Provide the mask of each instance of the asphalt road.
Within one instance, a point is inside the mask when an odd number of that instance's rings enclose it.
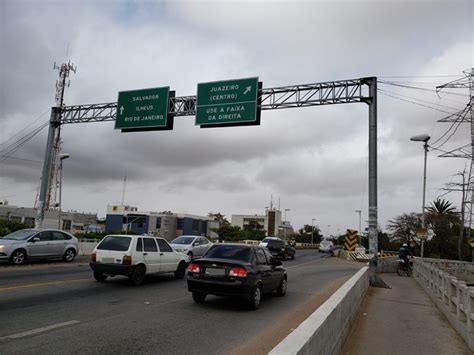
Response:
[[[143,354],[191,354],[266,353],[312,312],[338,287],[362,266],[334,258],[325,257],[313,250],[298,250],[296,260],[282,261],[288,272],[288,291],[285,297],[271,295],[265,296],[258,311],[250,311],[245,303],[237,299],[208,296],[204,304],[195,304],[187,290],[186,280],[175,280],[172,275],[150,277],[144,285],[139,287],[131,286],[126,278],[116,277],[101,283],[94,281],[85,257],[71,264],[59,262],[37,263],[21,266],[0,265],[0,354],[66,353],[83,354],[87,353],[120,354],[138,353]]]

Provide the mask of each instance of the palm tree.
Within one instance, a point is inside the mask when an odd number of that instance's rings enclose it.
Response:
[[[456,247],[454,237],[456,228],[460,225],[460,216],[451,202],[444,199],[439,199],[439,198],[432,202],[430,207],[427,208],[427,220],[429,225],[430,223],[435,234],[435,237],[432,241],[432,246],[438,250],[438,255],[442,258],[452,259],[455,258],[456,252],[455,253]]]
[[[433,215],[449,217],[450,218],[459,219],[457,211],[456,213],[456,209],[452,204],[452,202],[442,199],[437,198],[439,199],[437,199],[431,203],[431,206],[427,208],[428,212]]]

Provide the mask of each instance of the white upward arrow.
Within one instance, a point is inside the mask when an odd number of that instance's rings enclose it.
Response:
[[[243,94],[245,95],[246,94],[251,91],[252,86],[251,88],[251,86],[247,86]]]
[[[120,113],[122,116],[124,108],[122,105],[120,108]]]

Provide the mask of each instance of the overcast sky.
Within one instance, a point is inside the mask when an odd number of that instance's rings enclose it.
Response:
[[[14,152],[7,154],[7,148],[35,128],[48,121],[58,75],[52,65],[69,59],[78,67],[65,94],[66,105],[115,102],[119,91],[168,86],[179,96],[196,95],[196,83],[258,76],[264,88],[375,76],[379,78],[378,111],[378,223],[385,230],[388,220],[406,212],[421,212],[423,163],[422,143],[409,142],[412,135],[427,133],[434,144],[452,125],[438,120],[465,107],[469,93],[463,89],[434,93],[435,86],[463,77],[463,71],[473,67],[473,2],[469,0],[423,1],[114,1],[42,1],[2,0],[0,7],[0,199],[18,206],[33,207],[38,191],[47,136],[46,128]],[[64,162],[62,209],[97,213],[104,218],[108,204],[120,203],[126,175],[125,203],[144,210],[199,214],[221,212],[229,218],[233,214],[263,214],[273,195],[273,204],[287,210],[287,218],[297,229],[314,219],[324,234],[341,232],[348,228],[358,229],[359,218],[355,210],[362,210],[363,228],[368,218],[368,105],[359,103],[294,109],[262,111],[261,126],[201,129],[194,125],[194,117],[177,117],[172,131],[123,134],[110,122],[65,125],[62,130],[62,151],[72,156]],[[469,166],[466,159],[440,158],[441,151],[429,151],[426,198],[428,202],[444,193],[441,189],[456,179],[453,175]],[[464,122],[440,149],[448,151],[470,143],[469,124]],[[460,207],[460,195],[451,194],[446,197]],[[398,87],[386,83],[398,83],[428,90]],[[438,148],[444,139],[433,145]]]

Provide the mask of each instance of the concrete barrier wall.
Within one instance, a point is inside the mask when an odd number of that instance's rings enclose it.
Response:
[[[470,350],[474,352],[474,287],[467,286],[465,281],[460,280],[439,268],[445,264],[442,260],[435,261],[428,259],[415,258],[414,263],[414,276],[417,281],[424,289],[438,308],[446,317],[457,332],[463,337]]]
[[[98,243],[99,242],[84,242],[80,241],[79,244],[79,251],[78,255],[85,256],[90,255],[95,247]]]
[[[360,305],[369,287],[369,267],[363,267],[325,302],[290,334],[269,353],[273,355],[292,354],[339,354],[344,343],[348,336]]]

